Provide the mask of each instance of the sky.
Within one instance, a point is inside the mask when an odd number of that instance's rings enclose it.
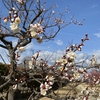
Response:
[[[61,51],[65,50],[68,45],[72,43],[78,44],[81,43],[81,38],[84,38],[86,33],[88,33],[89,37],[89,41],[87,41],[85,42],[85,46],[83,47],[81,52],[79,53],[84,54],[82,53],[89,55],[95,54],[96,55],[99,57],[100,51],[100,44],[99,46],[100,40],[100,0],[46,0],[47,2],[47,6],[49,6],[53,4],[57,4],[58,6],[57,10],[54,11],[56,12],[58,10],[62,12],[68,7],[69,7],[69,12],[67,17],[66,15],[66,19],[69,21],[71,16],[74,15],[74,19],[79,21],[81,22],[85,17],[85,21],[82,26],[77,25],[73,24],[71,24],[60,31],[54,39],[50,41],[45,41],[41,44],[39,44],[35,41],[34,40],[31,44],[27,45],[27,50],[26,52],[21,55],[23,55],[22,58],[26,56],[26,55],[30,55],[32,54],[31,50],[35,50],[48,51],[49,53],[57,51]],[[0,8],[3,9],[2,14],[4,17],[7,13],[6,10],[2,4],[2,0],[0,0]],[[2,54],[5,59],[6,57],[4,53],[4,50],[0,48],[0,54]],[[14,42],[16,42],[15,40]],[[2,61],[1,59],[0,61]]]

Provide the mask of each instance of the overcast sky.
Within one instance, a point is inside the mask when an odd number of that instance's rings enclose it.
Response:
[[[80,26],[72,24],[68,26],[59,32],[59,33],[54,39],[54,40],[48,42],[44,42],[41,44],[36,43],[36,41],[34,41],[30,44],[27,47],[28,51],[27,51],[23,54],[22,58],[23,57],[27,55],[32,55],[32,51],[31,53],[29,50],[39,50],[53,52],[57,50],[63,51],[64,50],[65,50],[68,45],[73,42],[74,43],[79,44],[81,42],[81,38],[83,38],[87,32],[89,34],[89,38],[90,40],[85,42],[85,46],[83,47],[81,52],[79,53],[90,54],[88,55],[94,54],[98,56],[99,58],[100,52],[99,54],[100,50],[100,0],[47,0],[47,5],[49,6],[53,4],[57,4],[58,6],[58,8],[57,9],[62,12],[63,11],[64,11],[68,6],[70,10],[68,14],[68,18],[66,15],[66,18],[69,22],[70,16],[74,15],[74,19],[80,21],[82,21],[85,17],[85,21],[82,26]],[[3,6],[1,2],[3,0],[0,0],[0,7],[2,10],[2,16],[4,17],[7,13]],[[4,58],[7,58],[4,53],[4,49],[3,51],[0,47],[0,54],[2,54]],[[54,9],[55,13],[57,13],[56,11],[55,11]]]

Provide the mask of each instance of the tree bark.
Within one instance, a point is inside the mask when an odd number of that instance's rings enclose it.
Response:
[[[15,92],[15,90],[11,89],[10,89],[8,93],[8,95],[7,100],[14,100]]]

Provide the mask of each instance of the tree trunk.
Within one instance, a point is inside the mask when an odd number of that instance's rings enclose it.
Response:
[[[15,51],[12,49],[9,50],[10,60],[10,64],[11,64],[9,72],[10,76],[9,78],[14,80],[15,76],[15,71],[17,66],[16,62],[15,58],[16,60],[15,55]],[[8,97],[7,95],[7,100],[16,100],[14,99],[15,95],[15,91],[17,91],[13,89],[11,85],[9,88]]]
[[[7,100],[14,100],[15,92],[15,90],[11,89],[10,89],[8,93],[8,95]]]
[[[17,66],[16,61],[15,55],[15,51],[12,49],[9,50],[10,58],[10,63],[12,67],[13,72],[14,72]]]

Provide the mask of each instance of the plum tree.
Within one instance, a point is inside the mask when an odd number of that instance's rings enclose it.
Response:
[[[31,95],[30,95],[28,100],[32,97],[37,98],[41,92],[42,95],[45,95],[47,90],[51,89],[53,87],[51,87],[54,83],[55,76],[53,76],[54,72],[56,74],[54,70],[54,66],[63,66],[62,69],[56,77],[57,79],[63,75],[67,65],[68,63],[68,66],[71,66],[71,63],[74,62],[74,56],[75,58],[74,52],[78,50],[81,50],[81,46],[83,46],[83,41],[88,40],[88,36],[86,33],[86,37],[83,39],[81,44],[77,46],[73,45],[66,50],[67,57],[67,61],[65,56],[62,57],[64,58],[54,64],[55,65],[48,68],[46,63],[42,58],[39,63],[36,63],[39,54],[39,50],[37,54],[33,56],[32,64],[34,65],[34,69],[25,69],[19,70],[17,64],[17,62],[20,56],[20,54],[26,50],[25,46],[35,40],[39,43],[42,43],[42,41],[47,40],[53,39],[59,32],[61,29],[67,26],[72,23],[79,25],[82,25],[84,20],[82,22],[74,21],[73,19],[73,15],[70,19],[68,23],[66,20],[66,10],[64,13],[54,11],[57,7],[57,5],[53,5],[47,8],[47,3],[46,1],[38,0],[1,0],[4,5],[4,6],[8,12],[8,15],[3,18],[4,19],[0,18],[1,21],[0,26],[0,47],[4,49],[8,50],[8,54],[7,54],[10,60],[10,64],[9,71],[8,75],[4,75],[0,77],[1,80],[5,80],[4,81],[0,86],[1,92],[2,95],[4,93],[4,89],[2,89],[6,86],[9,86],[9,89],[6,90],[5,95],[6,96],[1,95],[1,98],[7,98],[7,100],[11,100],[20,99],[18,93],[24,91],[30,91]],[[16,40],[16,44],[13,44],[13,40]],[[37,65],[40,69],[41,70],[37,70]],[[78,77],[77,73],[73,75]],[[15,97],[15,94],[17,94],[17,97]],[[68,51],[69,52],[69,51],[71,52],[67,54]],[[48,75],[46,74],[49,73]]]

